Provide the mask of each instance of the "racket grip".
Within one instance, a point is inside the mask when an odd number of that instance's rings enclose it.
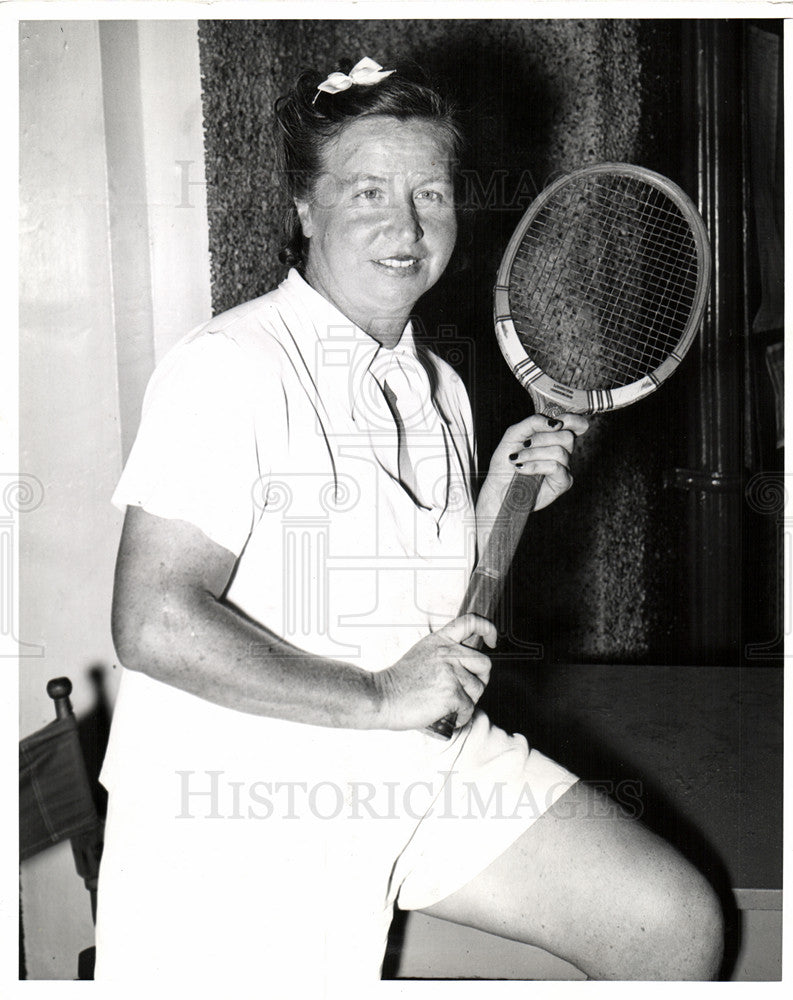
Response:
[[[445,740],[449,740],[453,734],[457,719],[457,713],[453,712],[425,728],[426,733]]]
[[[474,613],[490,620],[495,612],[507,573],[527,520],[533,508],[542,483],[543,476],[521,476],[514,474],[498,515],[494,523],[484,552],[471,578],[458,615]],[[429,735],[447,740],[451,738],[457,721],[457,713],[451,713],[424,729]],[[463,644],[478,649],[482,643],[481,636],[474,636],[470,641]]]

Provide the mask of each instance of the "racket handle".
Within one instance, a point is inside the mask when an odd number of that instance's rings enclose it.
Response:
[[[534,508],[544,477],[536,475],[520,475],[516,472],[513,476],[494,522],[483,553],[471,577],[458,616],[474,613],[490,620],[494,616],[506,577],[529,515]],[[453,734],[457,719],[457,713],[451,713],[425,728],[428,734],[448,740]],[[474,636],[471,641],[463,644],[478,649],[483,642],[480,636]]]

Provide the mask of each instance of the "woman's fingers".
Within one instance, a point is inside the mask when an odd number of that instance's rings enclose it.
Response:
[[[579,414],[564,414],[557,418],[550,418],[536,414],[508,428],[494,454],[491,468],[494,472],[510,470],[507,464],[555,461],[567,466],[569,456],[574,450],[577,437],[586,432],[589,426],[586,417]]]
[[[541,463],[546,467],[560,465],[565,467],[569,466],[572,449],[568,449],[562,444],[555,444],[535,447],[533,443],[510,454],[509,459],[513,465],[519,467],[528,463],[536,464]],[[548,469],[544,468],[540,474],[547,474]]]
[[[504,438],[517,442],[536,433],[557,433],[561,431],[569,431],[576,437],[586,433],[589,426],[588,418],[581,414],[565,413],[555,417],[549,417],[539,414],[535,414],[509,427],[505,433]]]
[[[472,709],[481,697],[486,687],[486,683],[481,680],[477,675],[466,668],[460,668],[456,673],[460,684],[471,704]]]
[[[497,631],[494,624],[483,617],[472,613],[468,613],[457,617],[436,631],[434,636],[447,639],[454,643],[462,644],[471,639],[478,636],[484,639],[488,646],[494,649],[497,639]]]
[[[469,614],[458,617],[436,631],[422,638],[391,667],[374,675],[375,688],[381,703],[381,727],[392,729],[423,729],[439,719],[455,713],[458,727],[467,724],[489,680],[491,663],[487,654],[465,643],[481,637],[488,646],[495,646],[497,635],[495,626],[481,616]]]
[[[580,436],[586,432],[589,426],[589,421],[587,417],[581,414],[566,413],[560,415],[558,419],[562,422],[562,427],[567,430],[571,431],[576,437]],[[554,418],[544,418],[551,421]]]
[[[574,451],[576,439],[587,431],[589,423],[586,417],[580,414],[564,413],[555,418],[536,414],[508,428],[494,455],[490,471],[497,477],[508,476],[515,474],[543,476],[543,483],[534,509],[541,509],[572,486],[573,480],[569,470],[571,455]]]
[[[435,638],[444,643],[443,651],[447,663],[451,668],[461,690],[457,692],[461,702],[457,708],[457,727],[465,725],[470,718],[490,679],[491,661],[487,655],[470,646],[463,644],[480,636],[489,647],[494,647],[497,640],[497,632],[494,624],[478,615],[466,614],[455,619],[435,633]]]

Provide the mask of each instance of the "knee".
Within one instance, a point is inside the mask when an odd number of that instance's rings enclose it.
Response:
[[[720,969],[723,953],[724,931],[724,919],[722,907],[717,895],[705,878],[693,868],[687,868],[674,879],[666,903],[660,910],[665,924],[661,936],[668,946],[662,949],[667,967],[663,979],[706,981],[715,979]]]
[[[693,932],[693,938],[697,946],[692,978],[703,980],[711,980],[716,978],[722,962],[724,947],[724,914],[720,900],[711,886],[703,877],[698,876],[699,885],[691,898],[690,906],[692,911],[692,916],[689,920],[690,926],[698,928]]]

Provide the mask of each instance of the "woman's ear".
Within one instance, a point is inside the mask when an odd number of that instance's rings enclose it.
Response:
[[[309,202],[296,199],[294,199],[294,203],[300,223],[304,238],[308,239],[311,238],[313,228],[311,207]]]

